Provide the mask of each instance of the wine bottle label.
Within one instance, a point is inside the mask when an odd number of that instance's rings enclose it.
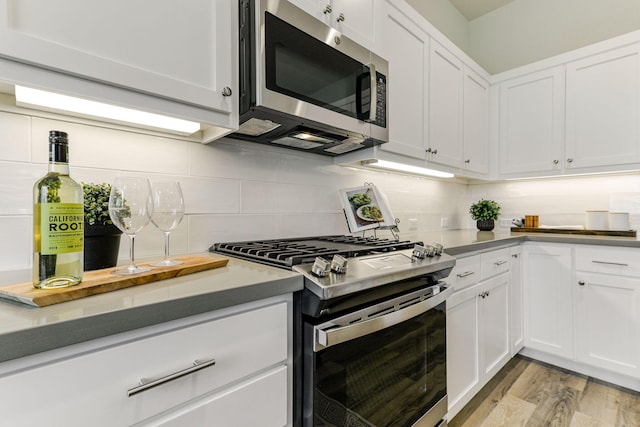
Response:
[[[83,204],[75,203],[41,203],[40,208],[41,255],[49,255],[82,251],[84,239],[84,208]]]

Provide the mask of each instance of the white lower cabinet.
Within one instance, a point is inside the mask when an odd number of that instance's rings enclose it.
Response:
[[[509,273],[504,273],[454,293],[447,301],[447,387],[449,403],[448,419],[452,419],[492,376],[499,371],[510,358],[508,325],[509,321],[509,301],[508,297]]]
[[[524,294],[525,347],[568,358],[573,358],[573,324],[572,313],[573,309],[572,292],[572,250],[570,246],[551,244],[532,244],[525,246],[524,254],[526,267],[524,272],[525,296]]]
[[[522,250],[521,246],[511,247],[510,280],[509,286],[510,292],[509,312],[510,320],[510,339],[511,355],[513,356],[519,352],[524,346],[524,319],[523,315],[524,301],[524,290],[522,276]]]
[[[593,366],[640,379],[640,250],[636,248],[597,248],[585,246],[578,246],[575,251],[576,265],[576,274],[574,287],[575,305],[574,319],[575,323],[576,360]]]
[[[258,425],[280,427],[291,423],[291,409],[288,373],[291,365],[289,320],[291,305],[290,296],[273,298],[231,309],[226,309],[99,339],[42,354],[0,364],[0,399],[3,403],[2,424],[16,427],[40,425],[70,426],[121,426],[139,423],[143,425],[236,426]],[[141,384],[150,382],[151,387],[140,389]]]
[[[576,360],[585,363],[619,373],[640,378],[640,279],[581,272],[576,272],[575,313]]]

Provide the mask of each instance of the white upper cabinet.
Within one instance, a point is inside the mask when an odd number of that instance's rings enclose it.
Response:
[[[475,72],[465,66],[463,81],[463,110],[462,115],[463,129],[462,133],[463,143],[463,162],[462,167],[467,170],[481,174],[486,174],[489,172],[488,149],[489,99],[489,83]]]
[[[390,5],[386,8],[383,22],[383,31],[386,36],[381,41],[381,55],[389,61],[388,91],[388,116],[389,142],[380,146],[382,151],[388,151],[402,155],[424,160],[426,156],[427,128],[427,88],[429,41],[429,36],[403,14]]]
[[[567,63],[566,92],[566,168],[578,168],[636,163],[640,161],[640,137],[638,127],[640,123],[640,44],[635,44],[608,51],[576,61]]]
[[[562,155],[564,108],[564,68],[560,66],[505,81],[499,84],[498,94],[499,98],[499,171],[501,175],[526,174],[559,174],[562,168]]]
[[[455,167],[461,167],[462,147],[461,131],[463,98],[462,94],[463,78],[463,63],[439,43],[432,39],[431,44],[429,63],[429,136],[428,161]]]
[[[337,30],[349,38],[366,47],[371,48],[375,40],[374,25],[375,13],[374,0],[289,0],[289,2],[297,6],[309,14],[324,22],[328,25]]]
[[[105,1],[85,0],[32,1],[0,0],[0,54],[3,58],[49,71],[51,76],[60,75],[62,80],[72,76],[79,83],[73,87],[86,97],[149,111],[174,115],[231,128],[237,127],[237,109],[235,101],[237,89],[237,2],[230,0],[192,0],[188,5],[170,0],[159,0],[151,3],[122,0]],[[62,91],[53,77],[45,79],[19,82],[55,91]],[[159,101],[139,104],[140,96],[123,97],[114,94],[123,89],[133,94],[155,97]],[[86,81],[102,84],[104,88],[86,94],[82,93]],[[167,102],[184,106],[183,110],[163,107]]]

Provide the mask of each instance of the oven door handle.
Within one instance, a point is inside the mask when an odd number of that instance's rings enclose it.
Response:
[[[324,327],[322,325],[314,327],[315,336],[314,349],[315,352],[342,343],[385,329],[420,315],[439,305],[447,299],[453,292],[453,287],[447,287],[434,296],[408,306],[383,314],[379,316],[363,320],[344,326],[328,325]]]

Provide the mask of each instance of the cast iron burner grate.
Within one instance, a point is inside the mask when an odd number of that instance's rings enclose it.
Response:
[[[240,258],[289,269],[295,265],[312,262],[318,256],[329,258],[336,254],[346,257],[355,257],[365,255],[413,248],[415,244],[423,244],[422,242],[400,241],[371,237],[364,237],[337,235],[333,236],[326,236],[239,242],[217,243],[210,247],[209,251],[233,255]]]

